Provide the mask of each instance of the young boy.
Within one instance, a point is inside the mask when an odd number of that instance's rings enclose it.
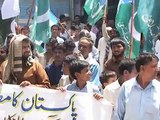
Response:
[[[69,68],[70,74],[72,77],[72,78],[76,80],[76,82],[71,84],[67,86],[66,87],[67,90],[72,91],[80,92],[95,93],[94,96],[97,100],[98,99],[104,98],[99,94],[97,93],[101,93],[100,92],[97,86],[96,86],[89,82],[89,81],[91,77],[91,73],[89,63],[83,60],[75,60],[71,62]],[[65,89],[63,88],[58,88],[62,91],[65,91]]]
[[[63,65],[63,74],[59,82],[58,87],[63,87],[67,85],[72,83],[74,80],[70,74],[69,69],[70,63],[75,60],[79,59],[78,56],[74,55],[68,55],[64,58]]]
[[[63,74],[62,67],[63,62],[65,54],[65,48],[63,44],[59,43],[57,43],[53,49],[53,58],[54,60],[52,64],[47,65],[45,69],[47,74],[49,78],[49,80],[51,84],[51,88],[53,88],[53,89],[57,87],[60,79]]]
[[[108,85],[114,82],[115,80],[116,82],[117,77],[116,73],[113,71],[103,71],[100,77],[100,83],[101,81],[102,89],[103,89]]]

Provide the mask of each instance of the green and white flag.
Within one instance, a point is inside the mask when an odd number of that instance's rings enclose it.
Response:
[[[160,0],[151,0],[153,1],[147,0],[135,0],[135,9],[133,17],[134,17],[133,34],[134,41],[133,42],[133,50],[132,57],[134,58],[138,56],[139,55],[140,45],[140,33],[143,33],[145,40],[144,47],[144,51],[149,52],[153,52],[154,50],[154,46],[158,31],[160,31],[160,23],[159,18],[160,20],[160,15],[158,11],[160,11],[160,7],[157,6],[160,4]],[[127,46],[126,55],[127,57],[129,54],[129,50],[130,36],[131,26],[132,8],[132,0],[120,0],[119,3],[117,11],[116,20],[116,27],[120,33],[121,37],[123,37],[126,42]]]
[[[135,5],[139,6],[137,8],[137,17],[139,22],[140,30],[144,35],[145,37],[145,41],[146,39],[145,43],[144,50],[148,52],[154,52],[154,48],[156,40],[157,40],[157,35],[159,31],[160,33],[160,12],[159,14],[160,9],[159,4],[160,6],[160,0],[139,0],[139,2]]]
[[[4,0],[1,8],[1,12],[2,18],[3,20],[15,17],[19,15],[20,13],[19,0]]]
[[[36,0],[35,11],[33,23],[31,26],[31,34],[30,36],[32,41],[38,46],[40,47],[37,48],[40,53],[41,51],[42,53],[43,49],[40,45],[41,43],[45,43],[48,42],[49,38],[50,38],[51,34],[49,23],[50,8],[50,4],[49,0]]]
[[[84,7],[85,10],[88,15],[88,22],[90,25],[94,25],[99,19],[103,17],[104,13],[105,6],[106,2],[106,0],[86,0]]]

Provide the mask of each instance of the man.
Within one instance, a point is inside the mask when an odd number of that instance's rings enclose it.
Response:
[[[55,44],[56,46],[58,42],[56,41],[58,40],[52,40],[52,38],[48,39],[50,40],[45,44],[45,47],[46,51],[44,53],[40,53],[38,56],[39,63],[40,62],[43,66],[45,69],[46,65],[51,64],[52,64],[54,60],[53,55],[53,49],[55,46]]]
[[[113,104],[114,108],[115,108],[119,93],[121,85],[126,81],[136,76],[137,74],[137,72],[135,66],[135,61],[131,59],[124,59],[126,60],[122,60],[119,66],[119,70],[120,76],[116,81],[105,87],[104,92],[103,90],[103,95],[105,99],[106,99]]]
[[[158,59],[154,54],[150,53],[144,53],[140,55],[136,62],[136,69],[138,73],[138,76],[131,79],[132,80],[126,81],[122,86],[119,95],[116,110],[114,116],[114,120],[159,120],[160,118],[160,92],[159,94],[160,88],[160,82],[156,80],[155,79],[158,69]]]
[[[59,42],[53,49],[53,58],[54,60],[52,64],[47,65],[45,69],[47,74],[49,78],[49,80],[51,84],[51,88],[56,88],[58,85],[60,79],[63,74],[62,68],[63,60],[64,62],[65,52],[65,48],[63,44],[59,44]]]
[[[25,36],[29,37],[30,31],[30,30],[29,26],[23,26],[25,27],[21,28],[21,34],[23,35],[27,35]]]
[[[124,41],[120,38],[117,37],[117,38],[112,39],[112,40],[110,44],[112,52],[112,58],[108,61],[106,62],[104,66],[104,70],[108,70],[115,71],[118,77],[119,77],[119,74],[118,67],[122,59],[123,61],[125,58],[124,54],[125,50],[125,45]]]
[[[79,15],[75,15],[74,18],[74,20],[72,24],[75,26],[79,26],[82,30],[84,28],[84,24],[82,23],[81,22],[81,17]]]
[[[79,41],[82,37],[86,37],[91,38],[90,41],[91,39],[92,44],[94,44],[92,39],[90,34],[88,30],[83,29],[83,31],[82,29],[80,33],[79,34],[79,39],[75,44],[76,46],[74,52],[79,52],[78,48],[79,42]],[[89,55],[91,55],[93,59],[95,59],[97,62],[99,57],[99,52],[97,48],[93,45],[92,50]]]
[[[101,73],[104,69],[104,62],[108,61],[112,56],[112,53],[110,47],[110,43],[112,39],[119,36],[119,34],[118,34],[116,29],[109,26],[106,27],[106,25],[105,18],[103,19],[102,28],[102,33],[103,37],[100,38],[98,42],[98,45],[99,55],[100,53],[99,57],[99,61],[101,69]]]
[[[88,54],[92,51],[93,43],[91,39],[91,38],[86,37],[82,37],[79,42],[78,48],[82,55],[84,59],[88,62],[89,62],[90,66],[91,74],[91,78],[90,82],[91,82],[96,85],[99,86],[100,84],[99,75],[100,77],[100,71],[98,62],[94,59],[91,57],[93,56]]]
[[[8,59],[1,65],[0,70],[0,78],[4,83],[11,84],[17,84],[24,87],[25,86],[29,86],[29,85],[48,88],[50,87],[50,85],[47,74],[46,73],[41,64],[37,61],[33,59],[32,60],[31,54],[32,56],[31,50],[30,41],[28,37],[23,35],[17,35],[11,40],[9,50]]]
[[[63,43],[64,41],[65,40],[60,37],[60,29],[59,25],[55,24],[56,25],[52,25],[51,29],[52,35],[52,39],[58,40],[56,41],[59,43]]]

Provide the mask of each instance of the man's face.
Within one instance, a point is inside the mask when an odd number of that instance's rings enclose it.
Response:
[[[141,66],[143,67],[142,72],[143,72],[143,76],[151,80],[156,78],[156,76],[158,72],[158,61],[155,59],[153,59],[149,64]]]
[[[113,56],[116,57],[120,57],[124,55],[125,48],[122,46],[123,45],[119,43],[119,44],[112,45],[111,49],[112,51]]]
[[[31,48],[30,43],[29,41],[22,41],[22,57],[26,57],[26,58],[30,56],[31,52]]]
[[[21,34],[28,36],[29,36],[30,30],[26,28],[27,29],[22,30],[22,33]]]
[[[110,36],[111,39],[117,36],[116,30],[113,28],[112,29],[107,31],[109,36]]]
[[[59,27],[54,26],[52,29],[52,35],[56,38],[58,35],[59,37],[60,32],[58,28]]]
[[[84,58],[88,57],[88,55],[92,50],[92,46],[91,48],[90,42],[84,39],[82,40],[80,40],[78,48],[83,56]]]
[[[80,22],[80,17],[76,16],[75,18],[75,22],[78,23]]]
[[[65,55],[63,50],[59,49],[54,49],[53,53],[54,61],[57,62],[63,62],[64,58],[64,54]]]

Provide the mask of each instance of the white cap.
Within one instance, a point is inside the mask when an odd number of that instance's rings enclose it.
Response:
[[[69,17],[69,14],[65,13],[65,15],[64,13],[65,17]]]
[[[106,27],[107,32],[108,31],[112,30],[112,27]]]

